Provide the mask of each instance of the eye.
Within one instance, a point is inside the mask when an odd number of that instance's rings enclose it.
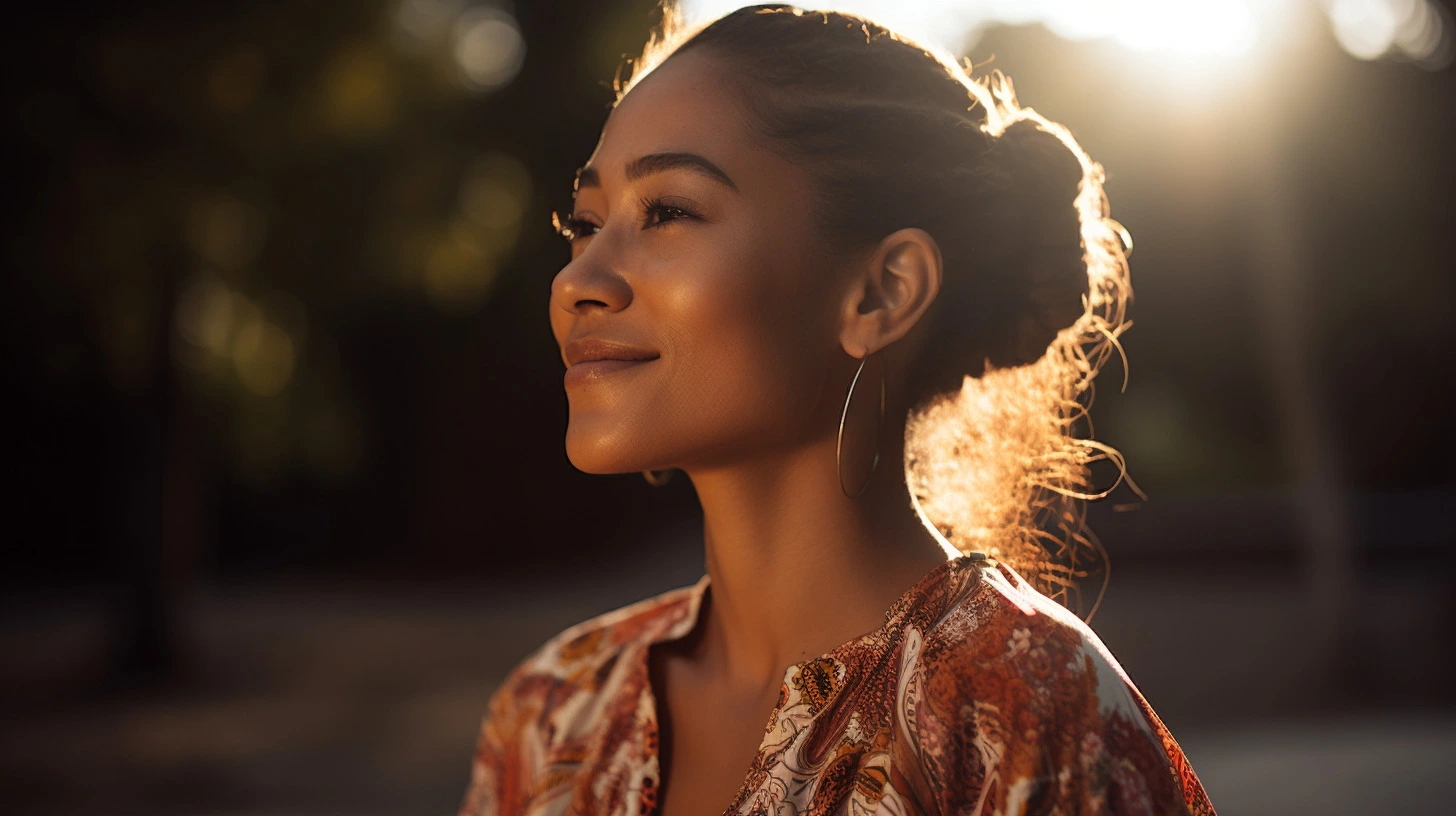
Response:
[[[665,203],[662,199],[644,198],[640,203],[644,213],[644,229],[664,226],[672,222],[685,218],[696,218],[697,214],[686,207]]]
[[[694,211],[685,206],[665,203],[662,199],[644,198],[639,202],[643,212],[643,229],[662,227],[679,220],[699,217]],[[570,243],[595,235],[602,227],[588,220],[572,216],[563,218],[553,211],[552,222],[555,231]]]
[[[568,242],[574,242],[578,239],[588,237],[593,234],[599,227],[590,221],[572,216],[563,219],[553,210],[552,217],[552,223],[556,232]]]

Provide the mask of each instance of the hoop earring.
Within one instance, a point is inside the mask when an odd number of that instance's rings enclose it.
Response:
[[[855,386],[869,356],[868,353],[861,361],[849,387],[839,425],[836,449],[836,464],[841,490],[849,498],[858,498],[867,488],[880,459],[878,440],[880,436],[885,412],[885,387],[883,365],[881,360],[881,376],[879,410],[874,438],[876,442],[874,458],[868,475],[858,490],[851,494],[845,485],[842,467],[842,443],[845,421]]]
[[[660,487],[671,481],[674,473],[674,469],[658,470],[643,470],[642,474],[647,482],[655,487]]]

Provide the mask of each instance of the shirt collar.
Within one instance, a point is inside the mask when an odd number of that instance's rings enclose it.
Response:
[[[978,554],[948,559],[932,568],[898,598],[885,612],[881,626],[835,648],[835,652],[878,634],[886,629],[901,625],[912,615],[937,620],[942,610],[957,593],[950,590],[964,582],[946,579],[967,573],[971,567],[989,563]],[[665,617],[664,624],[659,630],[649,636],[649,645],[681,638],[691,633],[698,621],[704,597],[710,585],[710,576],[705,572],[694,584],[683,588],[676,613]]]

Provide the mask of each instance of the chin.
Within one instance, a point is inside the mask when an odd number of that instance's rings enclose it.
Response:
[[[598,434],[569,427],[566,435],[565,446],[567,458],[576,469],[588,474],[603,475],[628,473],[645,469],[649,466],[641,463],[638,456],[634,456],[630,446],[625,444],[621,433]]]
[[[593,475],[609,475],[629,472],[627,468],[613,465],[609,460],[573,455],[568,448],[567,458],[578,471]]]

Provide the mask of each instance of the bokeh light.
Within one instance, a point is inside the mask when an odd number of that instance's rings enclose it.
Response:
[[[530,172],[521,161],[503,152],[494,151],[479,156],[470,163],[463,174],[459,197],[460,206],[463,213],[482,228],[491,232],[505,247],[513,240],[520,226],[523,215],[530,202],[532,183]]]
[[[181,337],[189,343],[218,357],[226,355],[233,331],[235,300],[233,292],[214,275],[204,275],[196,278],[181,294],[177,310],[178,330]]]
[[[233,362],[240,381],[248,390],[259,396],[273,396],[279,393],[292,377],[295,363],[295,348],[292,338],[280,327],[264,318],[259,310],[250,310],[245,313],[245,322],[240,326],[233,344]]]
[[[409,51],[422,52],[447,36],[454,20],[465,7],[463,0],[403,0],[397,6],[394,19],[397,44]]]
[[[1451,64],[1453,53],[1450,16],[1440,4],[1429,0],[1322,0],[1322,4],[1328,13],[1336,39],[1347,52],[1360,59],[1371,60],[1387,57],[1409,60],[1433,71]]]
[[[270,397],[279,394],[294,376],[299,353],[306,341],[308,328],[305,310],[298,300],[282,292],[271,292],[255,300],[231,288],[214,273],[196,275],[179,294],[176,316],[176,334],[183,343],[178,346],[179,362],[215,381],[229,373],[235,376],[235,382],[253,396]]]
[[[454,26],[453,52],[459,69],[462,83],[468,89],[482,92],[495,90],[509,83],[519,72],[525,57],[525,43],[514,17],[504,10],[491,7],[471,8],[461,14]]]
[[[341,137],[365,137],[383,132],[394,119],[398,102],[397,80],[382,49],[368,41],[346,44],[332,54],[320,79],[317,107],[320,123],[326,131]]]
[[[532,180],[529,171],[519,159],[500,151],[488,151],[469,161],[460,173],[456,209],[443,229],[425,230],[406,244],[406,267],[417,270],[426,295],[435,306],[448,313],[466,313],[483,302],[499,271],[518,242],[524,215],[532,199]]]

